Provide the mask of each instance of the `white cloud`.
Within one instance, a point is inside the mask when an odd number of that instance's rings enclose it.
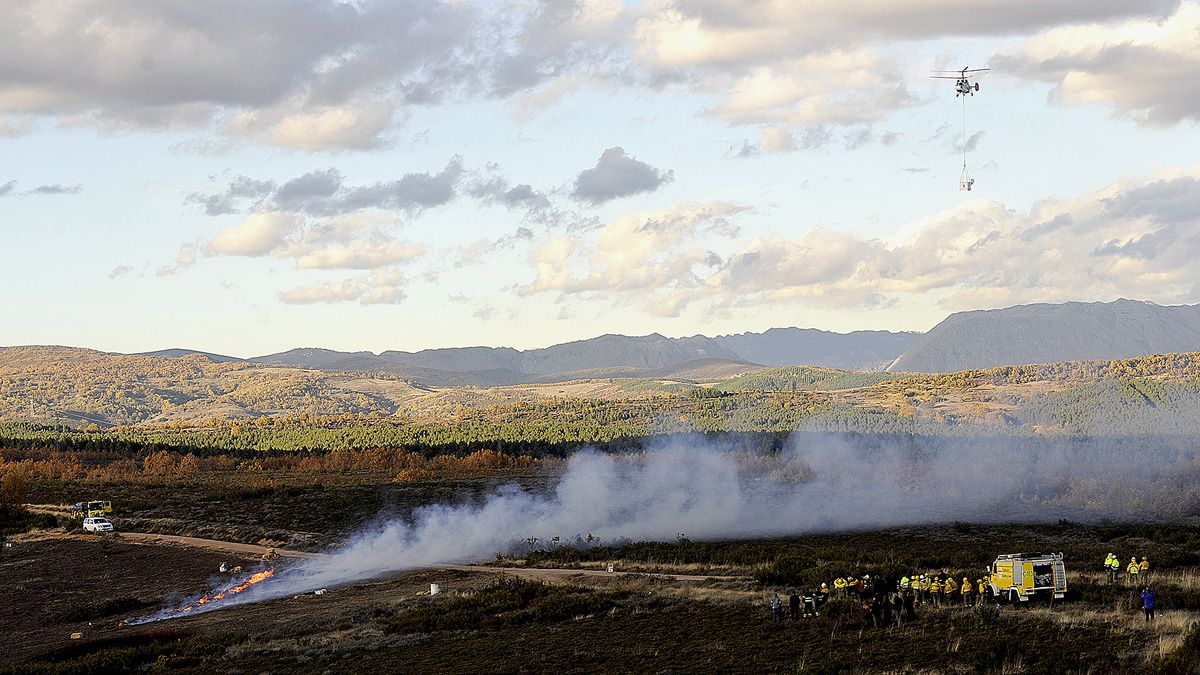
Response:
[[[425,249],[424,245],[402,242],[353,242],[343,245],[332,245],[300,255],[296,258],[296,267],[304,269],[375,269],[409,261],[421,255]]]
[[[404,288],[407,284],[407,279],[401,271],[393,269],[386,269],[376,271],[364,276],[294,288],[281,292],[279,298],[283,303],[297,305],[340,303],[356,301],[362,305],[383,304],[398,304],[407,298]]]
[[[63,2],[26,0],[7,3],[0,29],[0,135],[24,132],[39,120],[94,127],[106,132],[154,129],[191,129],[223,137],[314,151],[382,148],[412,107],[490,96],[515,102],[553,101],[575,88],[646,86],[656,90],[668,82],[715,99],[714,113],[739,124],[751,120],[798,124],[861,123],[908,104],[909,97],[896,68],[895,42],[967,35],[1011,35],[1080,22],[1167,16],[1179,0],[941,0],[836,2],[832,0],[652,0],[636,6],[616,0],[522,0],[500,3],[483,0],[411,0],[404,2],[315,2],[208,0],[201,9],[188,0]],[[178,147],[224,147],[220,141],[198,139]]]
[[[269,254],[282,245],[287,235],[297,230],[303,223],[301,218],[293,214],[277,212],[252,213],[240,224],[226,228],[215,236],[209,246],[212,252],[224,255],[256,257]]]
[[[785,129],[771,126],[767,126],[762,129],[762,137],[759,146],[762,151],[767,152],[784,152],[796,150],[796,144],[792,133]]]
[[[662,209],[622,214],[605,224],[588,247],[575,238],[551,236],[530,251],[530,260],[536,272],[535,280],[519,289],[519,294],[528,295],[551,291],[566,293],[622,293],[636,294],[638,302],[657,315],[673,315],[681,305],[675,288],[697,288],[704,268],[710,268],[718,262],[710,251],[696,245],[690,240],[701,234],[732,235],[737,232],[732,219],[749,211],[748,207],[721,201],[693,204],[682,204]],[[585,274],[575,274],[579,267]]]
[[[673,315],[698,299],[724,306],[766,304],[794,301],[812,306],[877,307],[934,291],[952,309],[1033,302],[1135,297],[1169,303],[1195,300],[1200,290],[1200,268],[1193,263],[1200,254],[1200,169],[1123,180],[1075,198],[1044,200],[1022,214],[988,199],[976,199],[910,224],[896,241],[867,238],[854,232],[812,228],[792,237],[762,236],[740,241],[714,252],[697,245],[704,224],[735,214],[732,206],[696,205],[651,213],[627,214],[608,222],[589,243],[552,237],[533,249],[534,281],[520,289],[521,294],[545,293],[580,294],[642,304],[653,313]]]
[[[759,0],[661,0],[651,3],[638,20],[633,39],[633,64],[653,78],[681,82],[685,89],[715,98],[712,113],[734,124],[792,125],[859,125],[883,119],[896,110],[916,103],[906,86],[905,51],[897,42],[960,35],[982,35],[1027,32],[1062,24],[1127,17],[1163,17],[1178,5],[1178,0],[1111,0],[1091,4],[1066,0],[920,0],[913,2],[870,0],[862,2]]]
[[[197,129],[240,139],[314,151],[386,147],[393,127],[411,108],[459,98],[514,97],[584,70],[599,69],[620,53],[631,17],[619,0],[534,0],[508,3],[450,0],[409,0],[405,2],[316,2],[207,0],[202,9],[185,0],[134,3],[110,0],[67,5],[49,0],[7,2],[0,34],[0,115],[16,120],[44,118],[66,124],[91,126],[106,132],[152,129]],[[0,122],[0,130],[19,130],[19,123]]]
[[[367,100],[336,106],[297,106],[293,111],[253,111],[242,113],[231,120],[227,128],[230,133],[251,137],[259,137],[274,145],[312,151],[324,151],[342,149],[367,150],[386,146],[385,134],[391,126],[395,111],[391,106]]]
[[[1118,114],[1131,116],[1141,124],[1160,126],[1174,124],[1185,120],[1200,121],[1200,2],[1186,2],[1166,21],[1144,20],[1058,28],[1030,38],[1019,51],[999,54],[992,60],[997,66],[1025,78],[1055,83],[1051,99],[1068,105],[1103,104],[1113,107]]]

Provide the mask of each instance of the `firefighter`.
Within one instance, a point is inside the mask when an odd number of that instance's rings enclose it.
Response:
[[[971,600],[971,595],[973,591],[973,586],[968,578],[964,575],[960,588],[960,590],[962,597],[964,607],[969,607],[973,606]]]
[[[842,577],[837,577],[834,581],[834,586],[835,596],[839,598],[844,598],[846,594],[847,581]]]
[[[858,580],[851,575],[847,577],[846,582],[846,594],[848,597],[857,592]]]
[[[1106,557],[1103,564],[1104,571],[1107,575],[1110,571],[1114,554],[1110,552]]]
[[[977,595],[976,601],[981,607],[985,601],[987,590],[987,586],[982,578],[976,579]]]
[[[1135,584],[1140,570],[1140,566],[1135,555],[1131,560],[1127,568],[1128,579]]]
[[[930,591],[935,605],[941,607],[941,594],[942,586],[937,576],[933,576],[930,581]]]
[[[857,580],[854,588],[860,598],[866,593],[866,585],[863,579],[869,579],[869,574],[862,579]]]
[[[943,587],[946,598],[947,606],[954,601],[954,595],[958,589],[957,584],[952,576],[951,576],[946,579]]]
[[[827,601],[829,596],[829,589],[827,584],[822,583],[820,588],[814,595],[814,607],[815,609],[814,614],[820,613],[819,611]]]
[[[921,575],[918,583],[919,596],[922,600],[922,604],[927,604],[930,600],[929,596],[930,586],[930,579],[925,575]]]
[[[789,598],[790,619],[793,620],[800,618],[800,596],[793,590]]]
[[[1144,555],[1139,565],[1140,570],[1139,574],[1142,575],[1142,579],[1145,580],[1145,575],[1148,573],[1150,565],[1146,557]]]
[[[910,577],[907,575],[905,575],[901,578],[898,590],[904,590],[909,588],[910,584]]]
[[[1118,557],[1112,554],[1109,566],[1110,580],[1110,584],[1114,584],[1117,583],[1121,565]]]
[[[781,622],[782,618],[782,602],[778,594],[776,592],[770,601],[770,605],[773,621],[777,624]]]

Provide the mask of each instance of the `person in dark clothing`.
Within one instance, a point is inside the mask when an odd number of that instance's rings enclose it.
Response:
[[[810,588],[805,590],[803,597],[804,613],[804,617],[816,616],[816,604],[814,592]]]
[[[782,619],[782,602],[778,594],[774,593],[770,603],[773,621],[778,624]]]
[[[1148,586],[1142,590],[1141,595],[1146,622],[1149,622],[1155,618],[1155,611],[1156,601],[1155,592],[1152,587]]]
[[[794,591],[790,594],[789,602],[790,618],[793,620],[800,618],[800,596]]]
[[[829,590],[827,584],[822,583],[820,588],[814,593],[814,613],[818,613],[829,598]]]

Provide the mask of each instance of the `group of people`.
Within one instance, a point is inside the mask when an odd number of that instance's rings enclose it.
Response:
[[[886,579],[865,574],[860,579],[853,576],[835,578],[832,593],[827,583],[806,589],[801,593],[794,591],[790,594],[788,604],[791,620],[819,615],[830,597],[851,599],[861,604],[864,620],[877,626],[898,624],[915,617],[918,609],[923,605],[946,606],[960,604],[968,608],[987,600],[988,586],[981,577],[973,581],[964,576],[960,582],[946,572],[938,574],[921,574],[905,575]],[[772,617],[777,622],[783,621],[783,601],[776,592],[771,601]]]
[[[788,604],[790,618],[794,620],[803,617],[809,617],[817,615],[829,599],[829,590],[827,584],[822,583],[819,590],[807,589],[802,596],[795,591],[790,594]],[[771,601],[771,606],[773,618],[777,623],[783,620],[783,604],[779,594],[775,593]]]
[[[1139,563],[1136,556],[1131,557],[1128,565],[1123,565],[1119,556],[1110,552],[1104,560],[1104,569],[1108,575],[1110,585],[1118,582],[1123,568],[1129,581],[1134,584],[1145,580],[1150,568],[1150,564],[1144,555]]]

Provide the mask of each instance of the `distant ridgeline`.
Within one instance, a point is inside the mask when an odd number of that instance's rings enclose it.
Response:
[[[1200,433],[1200,353],[1147,356],[1132,359],[1008,367],[939,375],[852,372],[805,368],[770,369],[717,381],[666,381],[625,391],[631,380],[590,380],[576,390],[569,385],[498,390],[422,389],[394,380],[188,359],[94,356],[107,366],[0,375],[0,443],[8,447],[48,444],[66,448],[109,448],[118,453],[152,446],[217,452],[312,451],[398,447],[429,453],[464,452],[482,448],[551,455],[588,445],[617,450],[642,446],[641,439],[693,432],[724,436],[759,447],[767,437],[771,445],[795,431],[897,436],[1193,436]],[[44,413],[43,421],[20,421],[30,408]],[[164,421],[160,416],[182,411],[192,415]],[[54,424],[54,411],[66,411]]]
[[[251,363],[326,371],[386,373],[428,386],[486,386],[559,382],[589,377],[613,377],[706,379],[724,377],[766,367],[801,366],[861,371],[946,373],[1003,366],[1085,360],[1114,360],[1146,355],[1200,351],[1200,305],[1164,306],[1129,299],[1110,302],[1019,305],[1001,309],[953,313],[927,333],[868,331],[837,333],[813,329],[773,328],[762,333],[669,338],[658,334],[640,336],[608,335],[530,350],[480,346],[417,351],[349,352],[307,347],[243,360],[221,355],[174,348],[142,355],[180,358],[199,354],[222,363]]]

